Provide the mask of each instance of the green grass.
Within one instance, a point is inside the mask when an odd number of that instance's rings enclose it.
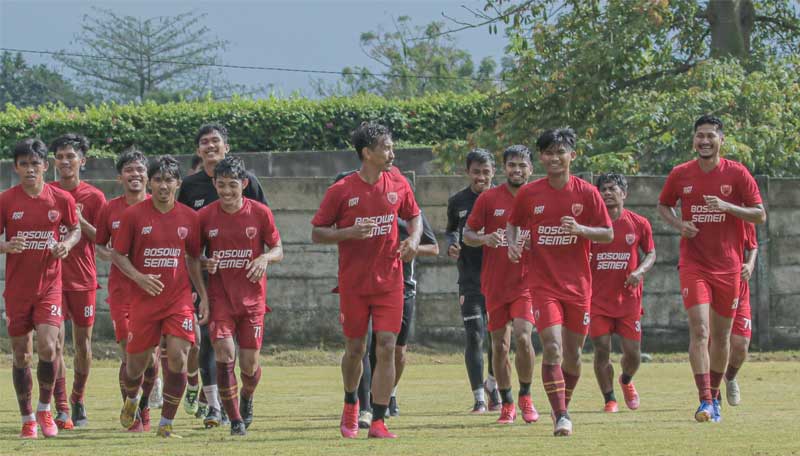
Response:
[[[543,418],[537,424],[525,425],[519,417],[515,426],[495,426],[496,414],[472,416],[467,413],[472,403],[464,368],[456,354],[415,353],[399,388],[400,417],[389,420],[389,427],[401,437],[396,441],[368,441],[363,430],[358,441],[339,438],[338,424],[342,398],[340,372],[330,351],[282,352],[274,357],[279,368],[266,359],[263,379],[256,394],[256,418],[246,438],[231,438],[227,429],[203,430],[200,422],[179,409],[175,431],[185,439],[162,441],[153,434],[131,435],[118,428],[119,396],[115,363],[110,360],[97,362],[88,387],[87,406],[91,423],[89,428],[62,433],[55,439],[22,442],[18,437],[20,422],[8,366],[0,369],[0,454],[71,454],[87,456],[135,455],[140,454],[161,455],[366,454],[416,455],[571,454],[800,454],[797,438],[797,408],[800,403],[800,366],[794,352],[776,357],[784,361],[757,361],[748,363],[739,375],[744,400],[740,407],[724,407],[722,424],[695,423],[692,418],[698,400],[687,362],[644,363],[635,380],[643,402],[639,412],[624,410],[614,416],[601,413],[602,401],[588,361],[571,409],[576,434],[570,438],[553,438],[548,403],[540,385],[538,366],[534,386],[534,401]],[[301,360],[312,361],[298,366]]]

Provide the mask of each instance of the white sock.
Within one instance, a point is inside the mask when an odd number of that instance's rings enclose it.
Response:
[[[486,402],[485,400],[484,389],[481,387],[473,391],[473,394],[476,402]]]
[[[22,418],[23,425],[24,424],[28,422],[33,422],[36,420],[35,415],[36,414],[31,414],[29,415],[24,415],[20,418]]]
[[[160,419],[159,426],[172,425],[173,421],[174,420],[168,419],[162,416]]]
[[[497,383],[495,377],[490,375],[487,379],[487,386],[489,390],[489,391],[493,391],[498,388],[497,387]]]
[[[50,404],[44,404],[40,402],[39,402],[37,406],[37,412],[46,411],[50,411],[51,409]]]
[[[391,395],[392,397],[396,397],[397,390],[397,386],[394,386],[393,391],[392,389]]]
[[[192,385],[187,383],[187,390],[194,391],[198,391],[200,387],[199,381],[196,385]],[[187,377],[195,377],[199,376],[199,369],[195,371],[188,373]]]
[[[207,386],[203,386],[203,391],[205,394],[207,402],[209,407],[214,407],[215,409],[220,410],[220,406],[218,396],[218,389],[217,385],[209,385]]]

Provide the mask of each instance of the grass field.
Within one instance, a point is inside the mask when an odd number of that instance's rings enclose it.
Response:
[[[90,379],[87,401],[90,428],[61,433],[55,440],[19,441],[20,421],[7,361],[0,370],[0,454],[153,455],[353,454],[432,455],[469,454],[616,454],[709,454],[800,454],[798,411],[800,404],[800,365],[795,354],[776,358],[765,356],[744,366],[739,377],[744,402],[738,407],[724,407],[722,424],[694,423],[692,416],[697,405],[696,392],[688,365],[679,355],[665,358],[669,361],[644,364],[636,380],[643,404],[636,413],[624,409],[616,415],[605,414],[588,357],[585,361],[584,372],[571,408],[576,433],[571,438],[553,438],[548,404],[540,383],[538,367],[534,387],[534,402],[543,417],[539,422],[528,426],[519,418],[514,426],[495,425],[496,414],[473,416],[467,413],[472,403],[464,368],[457,355],[414,355],[398,391],[401,415],[388,421],[389,428],[401,437],[395,441],[368,441],[364,430],[357,441],[339,438],[338,424],[342,398],[340,372],[334,364],[336,355],[331,352],[310,356],[300,353],[265,362],[264,376],[256,395],[256,418],[246,438],[232,438],[226,429],[203,430],[201,422],[179,410],[175,430],[185,439],[164,441],[151,434],[132,435],[121,430],[118,423],[119,397],[114,361],[98,361]]]

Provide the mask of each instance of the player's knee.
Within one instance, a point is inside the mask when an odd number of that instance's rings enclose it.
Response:
[[[562,354],[561,345],[556,341],[552,341],[543,343],[542,351],[542,355],[548,364],[555,364],[561,362]]]
[[[525,334],[517,334],[514,336],[514,340],[517,353],[522,354],[530,354],[533,350],[533,349],[530,337]]]
[[[707,343],[709,339],[709,328],[707,324],[695,324],[690,327],[690,335],[693,343]]]
[[[13,365],[18,368],[26,367],[30,367],[32,363],[32,353],[26,351],[28,350],[20,349],[22,350],[14,350],[13,357]]]

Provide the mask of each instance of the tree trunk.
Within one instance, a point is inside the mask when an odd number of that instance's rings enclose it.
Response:
[[[755,17],[755,8],[752,0],[710,0],[706,14],[711,30],[711,55],[716,58],[727,57],[733,57],[743,61],[748,58],[750,50],[750,37],[753,30]]]

